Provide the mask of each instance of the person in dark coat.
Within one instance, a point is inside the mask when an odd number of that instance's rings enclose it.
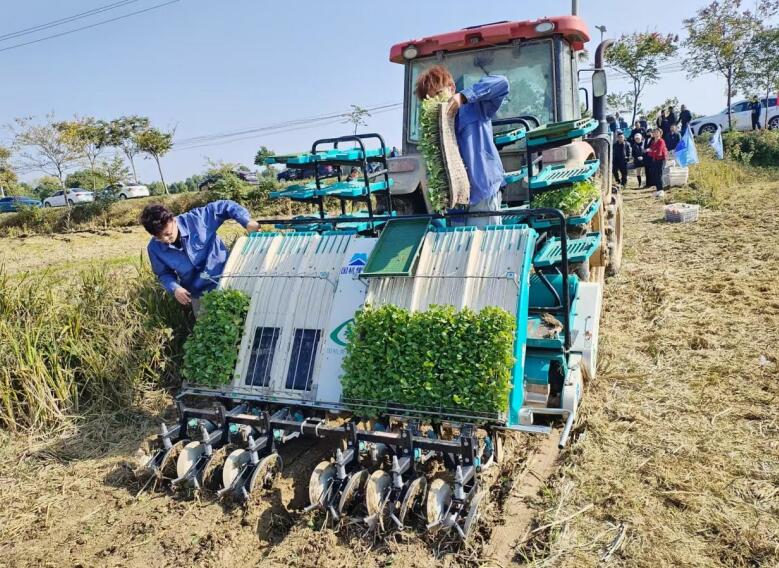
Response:
[[[675,125],[678,124],[678,119],[673,106],[669,106],[668,109],[667,117],[669,122],[669,131],[671,125]]]
[[[625,139],[623,131],[618,130],[616,140],[613,144],[612,163],[612,171],[615,181],[624,188],[627,183],[627,170],[631,157],[631,149],[630,145]]]
[[[630,141],[632,145],[632,143],[636,133],[640,133],[643,141],[646,137],[646,130],[641,124],[641,120],[636,120],[633,127],[630,137]]]
[[[752,130],[757,130],[761,129],[760,119],[760,115],[762,108],[762,106],[757,96],[753,96],[750,100],[749,107],[751,110],[751,114]]]
[[[681,125],[681,136],[683,137],[686,133],[688,126],[692,119],[691,113],[686,107],[685,105],[681,105],[681,109],[680,111],[679,118]]]
[[[639,122],[643,131],[646,133],[648,130],[648,121],[646,116],[645,115],[641,115]],[[643,138],[646,138],[645,134]]]
[[[669,152],[675,150],[681,139],[681,135],[677,132],[677,128],[676,124],[672,124],[668,136],[665,140],[667,149]]]
[[[645,161],[644,155],[645,155],[644,135],[640,132],[636,132],[633,137],[630,143],[631,153],[633,160],[634,170],[637,176],[638,188],[642,188],[642,175],[644,171]]]
[[[618,128],[617,129],[617,124],[613,116],[607,114],[606,119],[607,125],[610,133],[615,134]]]

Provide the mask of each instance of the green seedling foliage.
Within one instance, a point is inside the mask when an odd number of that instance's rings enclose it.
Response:
[[[550,208],[559,209],[568,215],[577,215],[583,213],[589,204],[599,197],[599,190],[591,181],[584,181],[575,183],[571,186],[542,193],[533,197],[533,207],[540,208]]]
[[[448,183],[441,151],[440,131],[438,121],[440,104],[446,102],[449,98],[448,93],[442,93],[434,97],[429,97],[422,101],[420,113],[420,141],[418,146],[425,163],[427,172],[428,198],[434,210],[439,212],[446,209],[448,202]]]
[[[236,363],[239,345],[250,300],[245,293],[235,290],[214,290],[203,295],[201,302],[202,312],[194,327],[193,332],[184,345],[184,357],[182,373],[187,380],[197,384],[215,387],[230,383]]]
[[[427,311],[413,313],[397,306],[388,305],[375,308],[367,307],[358,312],[349,331],[341,381],[345,401],[370,401],[371,413],[380,413],[388,402],[428,409],[458,409],[463,411],[497,413],[506,411],[511,387],[511,371],[514,364],[513,349],[516,323],[513,316],[501,308],[487,307],[478,312],[468,309],[457,311],[451,306],[430,306]]]

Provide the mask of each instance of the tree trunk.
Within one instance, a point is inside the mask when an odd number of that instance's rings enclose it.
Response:
[[[639,90],[634,79],[634,89],[633,93],[634,97],[633,104],[632,120],[629,126],[632,128],[636,121],[637,108],[637,104],[639,95]]]
[[[166,195],[168,194],[168,190],[163,176],[160,162],[159,157],[155,155],[154,158],[157,164],[162,184],[163,184],[163,188]]]
[[[132,154],[129,152],[125,151],[126,156],[128,157],[128,161],[130,162],[132,171],[133,173],[133,181],[137,183],[138,182],[137,175]]]
[[[728,111],[727,109],[728,119],[728,129],[731,130],[733,129],[732,120],[732,111],[731,107],[732,97],[732,69],[729,68],[726,78],[727,80],[727,103]]]

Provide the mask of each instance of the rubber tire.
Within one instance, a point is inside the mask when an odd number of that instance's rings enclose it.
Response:
[[[768,129],[779,129],[779,116],[774,116],[769,120],[768,125]]]
[[[717,127],[716,125],[711,123],[707,123],[700,127],[698,131],[698,135],[703,135],[701,134],[708,133],[713,134],[717,131]]]
[[[46,201],[43,205],[44,208],[50,208],[52,207],[51,203],[47,202]]]
[[[608,250],[609,251],[606,267],[606,276],[614,276],[618,274],[621,268],[623,249],[623,228],[624,224],[622,207],[623,205],[621,192],[612,195],[612,203],[608,206],[606,223],[609,229],[606,235]]]
[[[70,200],[67,200],[68,205],[73,206],[75,205],[75,202],[74,201],[69,199]]]
[[[121,193],[120,193],[118,197],[119,200],[122,201],[127,199],[127,196],[125,194]]]

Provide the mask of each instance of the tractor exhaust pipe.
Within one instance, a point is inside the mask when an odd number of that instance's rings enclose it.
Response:
[[[571,15],[576,16],[578,16],[579,12],[579,0],[572,0],[572,2]]]
[[[603,61],[605,50],[615,42],[611,38],[601,42],[596,49],[595,56],[595,66],[592,78],[593,106],[593,116],[598,122],[598,127],[593,134],[608,134],[608,128],[605,119],[605,106],[607,90],[606,77]]]

